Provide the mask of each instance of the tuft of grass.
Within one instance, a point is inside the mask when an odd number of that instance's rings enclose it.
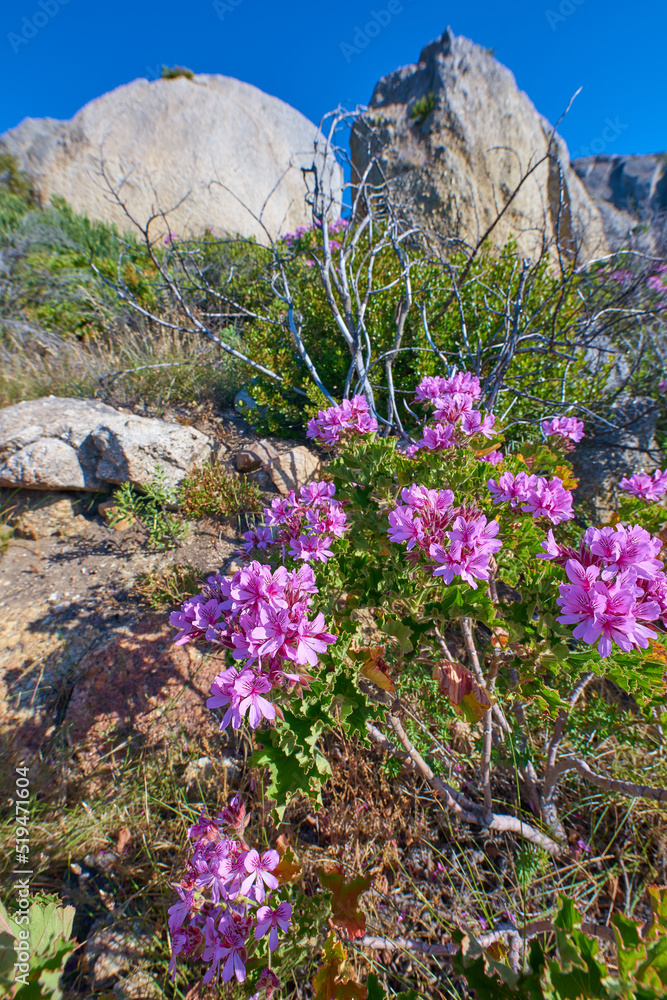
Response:
[[[139,576],[135,584],[134,589],[152,609],[159,611],[178,605],[188,598],[198,593],[201,588],[202,571],[186,564],[169,566],[162,570],[144,573]]]
[[[168,508],[175,505],[175,494],[168,482],[163,469],[157,465],[151,482],[140,491],[128,482],[123,483],[114,495],[116,510],[109,519],[112,526],[122,520],[137,521],[148,535],[148,547],[155,549],[177,548],[188,533],[188,526],[182,522],[180,518],[171,514]]]
[[[409,117],[420,125],[436,107],[437,103],[437,95],[432,91],[413,102]]]
[[[262,506],[262,498],[260,490],[256,484],[228,472],[223,466],[209,463],[194,472],[183,481],[179,489],[179,501],[181,509],[186,516],[197,518],[206,516],[219,515],[226,517],[260,513]]]
[[[184,77],[188,79],[194,79],[194,72],[188,68],[180,66],[168,67],[165,65],[162,66],[161,77],[163,79],[174,79],[180,77]]]
[[[96,397],[114,405],[161,407],[173,405],[198,405],[209,401],[217,406],[231,403],[243,380],[236,364],[230,363],[213,344],[204,344],[197,335],[177,334],[162,330],[125,331],[93,343],[85,343],[47,331],[27,322],[5,319],[0,322],[0,406],[5,407],[24,400],[40,398],[46,395],[86,398]]]

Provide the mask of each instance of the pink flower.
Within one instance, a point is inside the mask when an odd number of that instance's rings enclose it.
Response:
[[[415,513],[412,509],[399,507],[389,514],[389,540],[396,543],[407,541],[407,549],[411,550],[424,539],[425,535],[420,518],[415,517]]]
[[[453,447],[454,443],[452,439],[454,428],[452,424],[437,423],[432,426],[424,426],[422,439],[418,443],[420,447],[435,451],[442,451],[448,448]]]
[[[543,421],[542,426],[542,430],[546,437],[555,435],[576,442],[580,442],[584,436],[584,423],[578,420],[574,417],[555,417],[550,420]]]
[[[534,487],[530,489],[526,501],[522,506],[522,511],[532,513],[533,517],[545,516],[554,524],[574,518],[572,493],[563,487],[562,480],[557,476],[548,481],[540,476]]]
[[[273,869],[277,867],[279,860],[278,852],[271,849],[260,856],[257,850],[253,849],[246,853],[244,861],[245,869],[249,873],[242,883],[240,889],[240,895],[247,896],[252,886],[254,886],[255,896],[258,902],[262,903],[266,895],[264,886],[275,890],[278,886],[278,881],[271,873]]]
[[[531,491],[537,483],[539,477],[521,472],[516,475],[506,471],[497,481],[493,479],[487,481],[487,486],[493,498],[493,503],[509,502],[511,507],[515,507],[518,503],[527,501]]]
[[[489,557],[502,547],[502,542],[495,537],[499,530],[498,522],[494,520],[488,523],[484,514],[477,517],[458,516],[451,531],[445,532],[451,541],[448,551],[442,545],[431,545],[430,554],[434,561],[441,564],[433,572],[434,577],[441,576],[446,584],[451,584],[457,574],[474,589],[477,589],[477,580],[488,580],[490,576],[489,567]]]
[[[335,485],[332,483],[314,481],[301,487],[300,494],[301,501],[306,505],[318,506],[333,498],[336,490]]]
[[[298,665],[307,663],[314,667],[318,661],[318,654],[326,652],[326,646],[336,641],[336,637],[325,631],[325,620],[322,613],[318,613],[315,619],[311,622],[304,616],[299,623],[296,641],[296,648],[293,658]]]
[[[629,477],[624,477],[619,484],[620,489],[642,499],[649,501],[653,501],[657,500],[667,492],[667,471],[656,470],[652,476],[645,473],[636,474]]]
[[[211,685],[211,696],[207,701],[207,707],[213,709],[229,705],[220,725],[220,732],[224,731],[231,722],[234,729],[239,729],[243,721],[239,709],[242,696],[238,686],[243,671],[239,671],[237,667],[231,667],[216,676]]]
[[[182,605],[181,611],[170,613],[170,624],[180,630],[174,640],[174,644],[181,645],[189,641],[190,639],[202,637],[204,633],[201,629],[197,629],[194,623],[197,605],[203,602],[203,597],[199,595],[185,601]]]
[[[455,424],[460,418],[464,421],[472,419],[473,415],[478,412],[474,410],[474,401],[473,396],[467,393],[452,393],[437,398],[433,403],[435,409],[434,416],[437,421]],[[474,433],[474,431],[466,431],[466,433]],[[478,415],[481,423],[481,414]]]
[[[276,711],[274,705],[262,696],[272,689],[272,684],[265,675],[258,674],[250,670],[243,670],[236,684],[236,690],[240,698],[238,710],[241,717],[248,711],[248,723],[255,730],[263,718],[270,720],[275,719]]]
[[[661,278],[656,275],[653,275],[647,279],[646,284],[652,291],[656,291],[660,294],[667,294],[667,285],[664,284]]]
[[[481,434],[488,438],[493,437],[493,430],[495,423],[495,417],[492,413],[484,416],[478,411],[473,411],[469,414],[464,416],[462,422],[462,429],[464,433],[468,435]]]
[[[571,492],[565,489],[560,478],[554,477],[549,481],[542,477],[520,473],[515,476],[508,472],[499,477],[497,481],[492,479],[487,482],[487,486],[493,498],[494,504],[509,502],[511,507],[521,504],[521,510],[526,513],[531,513],[535,518],[545,516],[555,524],[573,518],[573,498]]]
[[[278,946],[279,942],[277,930],[278,926],[284,933],[288,930],[291,922],[292,906],[286,902],[281,902],[275,909],[265,906],[259,908],[257,912],[257,927],[255,933],[255,937],[260,940],[270,928],[269,941],[269,950],[275,950]]]
[[[475,400],[481,397],[480,379],[468,372],[459,372],[450,378],[429,376],[424,378],[416,388],[416,401],[430,401],[451,394],[463,393],[468,394]]]
[[[243,534],[244,541],[243,548],[250,553],[253,548],[265,549],[271,545],[274,540],[274,535],[271,527],[258,527]]]
[[[558,619],[561,623],[574,625],[573,636],[590,644],[597,644],[599,654],[603,657],[610,655],[614,643],[625,651],[648,647],[648,641],[657,635],[649,623],[667,614],[667,578],[662,571],[663,563],[656,558],[662,543],[639,526],[618,525],[614,527],[590,528],[585,532],[578,550],[556,544],[551,531],[543,546],[546,551],[542,558],[552,559],[565,567],[570,583],[560,585],[557,602],[563,613]]]
[[[309,561],[309,560],[325,562],[334,555],[330,547],[331,539],[328,537],[321,538],[314,535],[301,535],[291,541],[290,548],[290,555],[296,560],[300,560]]]
[[[271,1000],[275,991],[281,987],[280,979],[269,969],[264,969],[261,974],[257,982],[258,990],[248,1000],[262,1000],[261,994],[264,993],[264,1000]]]
[[[181,928],[192,910],[194,898],[194,891],[190,890],[186,891],[176,884],[174,887],[180,899],[180,901],[172,905],[168,910],[169,918],[168,925],[172,935],[176,929]]]
[[[330,447],[337,443],[343,433],[364,434],[377,431],[378,426],[376,418],[370,413],[368,402],[364,396],[354,396],[351,400],[346,399],[339,405],[335,405],[324,411],[320,410],[317,417],[310,420],[307,427],[307,437],[320,439],[324,444]]]
[[[222,975],[223,982],[229,982],[234,975],[239,982],[244,982],[246,973],[245,966],[246,956],[245,939],[234,927],[224,928],[219,937],[207,924],[207,941],[211,941],[202,954],[203,961],[211,962],[211,967],[203,978],[203,983],[209,983],[217,978],[220,962],[225,959]]]

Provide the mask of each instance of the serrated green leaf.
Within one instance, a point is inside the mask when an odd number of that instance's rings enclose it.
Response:
[[[397,639],[403,652],[409,652],[413,650],[413,645],[410,639],[413,631],[411,627],[403,622],[395,621],[389,621],[383,625],[382,632]]]

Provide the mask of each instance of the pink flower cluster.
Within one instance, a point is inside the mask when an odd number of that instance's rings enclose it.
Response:
[[[313,232],[322,227],[318,224],[317,226],[313,225],[309,226],[300,226],[293,232],[288,232],[282,237],[289,247],[296,241],[300,239],[305,235]],[[328,233],[336,235],[345,230],[349,225],[349,220],[340,218],[328,224]]]
[[[563,624],[574,625],[573,636],[592,645],[596,643],[601,657],[610,656],[613,641],[625,652],[637,648],[647,648],[649,639],[656,637],[656,631],[647,624],[658,619],[667,627],[667,577],[663,571],[663,562],[657,558],[662,546],[662,541],[638,525],[590,528],[585,532],[578,548],[558,545],[551,530],[543,546],[545,553],[540,558],[551,560],[564,567],[570,582],[560,585],[558,603],[563,613],[558,620]]]
[[[210,967],[202,979],[204,983],[216,982],[221,974],[222,982],[229,982],[234,975],[239,982],[245,981],[248,943],[254,928],[254,938],[258,940],[269,932],[269,950],[275,950],[279,943],[278,930],[286,932],[291,924],[292,906],[286,902],[279,902],[274,908],[267,903],[268,896],[280,886],[273,872],[280,861],[277,850],[269,850],[261,854],[247,845],[243,835],[247,820],[244,807],[237,794],[228,807],[212,821],[203,811],[198,821],[187,833],[194,843],[184,878],[174,885],[179,899],[169,910],[168,923],[172,941],[170,971],[174,976],[178,956],[198,958]],[[271,970],[264,970],[258,985],[268,999],[281,984]],[[222,836],[221,829],[226,829],[233,836]]]
[[[450,490],[438,491],[414,484],[401,490],[401,497],[405,504],[399,504],[389,515],[389,540],[398,543],[407,542],[407,550],[419,549],[427,556],[434,577],[442,577],[445,583],[451,584],[457,575],[476,590],[478,580],[489,580],[489,557],[501,548],[502,544],[496,537],[499,527],[495,520],[488,523],[485,516],[478,511],[463,507],[453,507],[454,495]]]
[[[295,560],[325,562],[334,555],[330,547],[333,538],[341,538],[348,529],[347,520],[342,503],[333,499],[336,487],[331,483],[314,481],[301,488],[298,501],[293,490],[286,497],[273,499],[271,508],[264,508],[264,525],[244,534],[244,548],[249,554],[254,548],[265,549],[277,546],[289,547],[289,555]]]
[[[652,476],[645,473],[641,473],[622,478],[619,484],[620,489],[642,499],[649,501],[655,501],[667,493],[667,471],[656,469]]]
[[[240,667],[233,666],[219,673],[211,685],[212,696],[207,703],[209,708],[227,707],[220,729],[231,725],[239,729],[246,714],[251,727],[256,728],[263,718],[274,720],[278,710],[266,697],[272,689],[284,686],[307,685],[309,678],[297,669],[306,665],[315,666],[319,656],[336,637],[325,630],[325,617],[319,612],[312,620],[308,616],[313,594],[318,593],[312,569],[306,565],[291,572],[282,566],[273,571],[270,566],[252,562],[228,579],[220,576],[210,577],[202,593],[184,602],[180,612],[173,612],[169,622],[180,630],[175,639],[176,644],[202,638],[231,651],[233,659],[243,661]]]
[[[426,449],[439,452],[454,447],[460,447],[468,437],[479,434],[491,439],[494,434],[495,417],[491,414],[484,415],[474,406],[481,396],[480,378],[467,372],[460,372],[450,377],[438,377],[430,376],[423,379],[417,387],[415,401],[433,407],[435,424],[424,427],[421,440],[406,449],[406,454],[413,456],[418,450]],[[483,459],[492,464],[502,461],[502,453],[494,451]]]
[[[555,417],[550,420],[546,420],[542,422],[542,431],[546,437],[553,436],[557,436],[573,442],[580,442],[584,436],[584,423],[576,419],[576,417]]]
[[[522,472],[515,475],[508,472],[500,476],[498,480],[491,479],[486,483],[495,504],[508,502],[512,508],[521,505],[521,510],[526,513],[531,513],[534,518],[546,517],[554,524],[574,518],[572,493],[564,488],[560,477],[553,477],[551,480]]]
[[[358,395],[349,400],[343,400],[342,404],[332,406],[326,410],[320,410],[317,417],[310,420],[307,426],[307,437],[319,440],[329,447],[333,447],[343,436],[360,435],[377,431],[378,427],[377,421],[370,411],[369,404],[365,397]]]

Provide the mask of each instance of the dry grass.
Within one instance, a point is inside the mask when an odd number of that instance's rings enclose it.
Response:
[[[194,335],[176,334],[164,329],[118,330],[114,335],[94,342],[83,342],[43,330],[21,321],[3,320],[0,324],[0,407],[48,395],[100,398],[117,405],[136,405],[140,403],[155,407],[212,401],[218,406],[229,403],[248,376],[216,348]]]
[[[323,788],[323,808],[318,811],[304,799],[290,806],[280,832],[267,820],[260,776],[246,767],[250,746],[244,737],[223,748],[217,738],[191,738],[174,732],[159,753],[145,751],[139,742],[120,737],[93,773],[84,775],[61,730],[32,765],[31,776],[35,810],[32,826],[33,852],[39,860],[34,887],[57,892],[77,905],[76,934],[82,941],[96,922],[110,917],[127,931],[141,922],[151,936],[141,964],[155,976],[167,998],[184,998],[188,985],[181,976],[174,985],[166,974],[170,948],[166,932],[166,910],[173,900],[169,883],[181,874],[187,828],[204,804],[213,812],[225,806],[232,791],[240,790],[252,815],[248,838],[259,843],[284,831],[302,859],[306,894],[320,892],[315,870],[330,860],[340,861],[350,874],[371,874],[374,883],[363,899],[369,933],[436,943],[450,942],[453,929],[464,926],[478,933],[510,913],[518,923],[553,910],[559,891],[569,892],[590,918],[606,923],[615,909],[642,916],[642,897],[646,884],[665,880],[667,838],[663,813],[639,802],[622,802],[587,790],[575,777],[565,785],[560,804],[568,825],[591,844],[591,852],[556,860],[536,855],[533,874],[526,878],[525,846],[508,836],[496,836],[452,822],[420,780],[405,772],[394,775],[377,753],[339,734],[331,736],[328,750],[334,774]],[[433,999],[466,997],[465,985],[453,974],[450,958],[417,957],[403,952],[371,951],[347,944],[360,980],[373,968],[391,992],[409,988]],[[308,1000],[318,951],[301,957],[284,991],[285,1000]],[[82,960],[67,972],[68,998],[91,995]],[[211,770],[199,777],[194,762],[206,755],[212,762]],[[496,787],[495,794],[516,809],[510,788]],[[231,781],[230,760],[237,762],[238,772]],[[235,990],[209,996],[236,997]]]

